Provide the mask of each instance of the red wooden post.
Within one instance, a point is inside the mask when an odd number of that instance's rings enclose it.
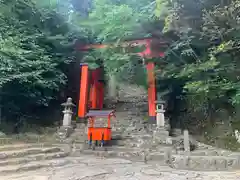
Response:
[[[98,93],[97,92],[97,87],[95,82],[92,87],[92,91],[91,96],[92,96],[91,101],[92,105],[91,103],[91,109],[97,109],[97,97]]]
[[[91,109],[101,109],[103,108],[104,94],[104,84],[101,82],[99,82],[101,74],[101,68],[100,68],[93,70],[91,75],[92,75],[91,79],[91,83],[90,98]]]
[[[80,67],[81,65],[80,84],[79,100],[78,107],[78,117],[80,118],[84,118],[86,114],[87,110],[88,94],[88,65],[86,64],[81,64]]]
[[[155,77],[154,68],[155,66],[153,62],[150,62],[146,65],[148,77],[148,97],[149,111],[149,115],[150,121],[154,122],[155,124],[156,116],[156,108],[155,104],[156,98],[156,86]]]
[[[98,80],[99,80],[100,69],[99,68],[92,71],[92,82],[91,95],[90,100],[91,98],[91,109],[99,109],[99,84]]]
[[[98,107],[100,110],[103,109],[104,95],[104,84],[101,82],[100,81],[98,85],[100,86],[98,86],[99,90],[99,96]]]
[[[92,109],[92,97],[93,87],[91,83],[90,84],[89,91],[89,95],[88,100],[89,98],[88,103],[88,108],[91,109]]]

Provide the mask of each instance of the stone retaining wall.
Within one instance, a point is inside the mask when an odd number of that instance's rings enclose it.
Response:
[[[169,158],[171,158],[169,165],[173,168],[179,169],[196,170],[212,171],[227,170],[239,169],[240,167],[240,153],[239,156],[227,156],[229,157],[221,156],[195,156],[177,155],[173,155]]]

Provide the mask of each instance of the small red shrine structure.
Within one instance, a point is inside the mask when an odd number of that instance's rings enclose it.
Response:
[[[110,141],[112,137],[111,122],[111,118],[114,117],[115,117],[114,110],[91,110],[86,114],[86,118],[87,116],[89,121],[88,134],[88,139],[89,145],[93,147],[94,149],[94,143],[99,142],[100,142],[100,145],[103,146]],[[99,118],[105,118],[106,122],[107,120],[107,125],[106,127],[102,125],[103,126],[97,127],[96,124],[96,119]]]
[[[81,64],[80,92],[79,100],[78,113],[78,118],[85,118],[87,111],[87,103],[90,109],[102,109],[103,105],[104,93],[104,86],[103,82],[99,79],[100,77],[101,68],[90,71],[87,64]],[[144,39],[141,39],[129,41],[121,42],[118,46],[123,48],[144,46],[146,49],[141,52],[135,53],[143,58],[143,63],[145,59],[149,59],[157,57],[163,57],[164,53],[162,49],[167,47],[168,43],[166,41],[159,39],[148,38]],[[155,101],[157,100],[156,93],[155,66],[154,62],[146,62],[147,75],[148,83],[148,96],[149,116],[150,120],[155,123],[156,119],[156,108]],[[77,46],[77,50],[82,51],[88,51],[92,49],[98,49],[112,47],[117,47],[113,44],[91,44],[93,45]],[[89,86],[90,86],[90,90],[88,91]],[[89,80],[90,77],[90,82]]]

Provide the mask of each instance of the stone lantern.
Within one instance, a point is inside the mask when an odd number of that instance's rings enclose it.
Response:
[[[153,134],[154,140],[161,143],[168,144],[172,144],[172,140],[170,136],[169,138],[169,133],[166,127],[165,122],[164,111],[165,113],[164,106],[165,102],[160,100],[159,101],[155,101],[156,107],[156,121],[157,127]]]
[[[60,141],[63,142],[66,138],[70,136],[70,135],[73,131],[72,123],[73,107],[75,107],[75,106],[72,102],[72,98],[69,97],[66,102],[61,104],[64,108],[64,110],[62,111],[64,115],[63,118],[63,123],[59,130],[58,130],[57,134]]]
[[[66,102],[61,104],[64,108],[63,113],[64,114],[63,119],[63,127],[71,127],[72,125],[72,119],[73,111],[73,107],[75,107],[75,106],[72,102],[72,98],[69,97]]]
[[[157,127],[160,128],[164,128],[165,126],[165,121],[164,112],[165,114],[164,106],[165,102],[163,101],[157,101],[155,102],[156,104],[156,115]]]

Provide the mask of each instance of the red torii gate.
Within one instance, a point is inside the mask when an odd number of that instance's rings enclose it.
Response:
[[[78,115],[79,118],[84,118],[87,112],[87,105],[90,105],[90,109],[102,109],[103,105],[104,93],[104,84],[99,80],[101,69],[99,68],[94,70],[89,74],[88,64],[81,64],[80,92],[79,98]],[[128,47],[145,46],[145,50],[136,54],[144,59],[148,59],[156,57],[163,57],[165,53],[159,49],[167,46],[167,42],[159,39],[148,38],[146,39],[134,40],[130,41],[126,41],[119,44],[120,47]],[[155,123],[156,117],[156,109],[155,102],[157,98],[156,95],[156,82],[154,70],[156,65],[152,62],[148,62],[144,64],[146,64],[148,84],[148,95],[149,115],[150,119]],[[112,44],[93,44],[91,45],[81,46],[77,46],[77,50],[83,51],[87,51],[93,49],[98,49],[112,47],[117,47]],[[90,95],[88,99],[88,90],[90,84]],[[92,77],[89,83],[89,76]]]

